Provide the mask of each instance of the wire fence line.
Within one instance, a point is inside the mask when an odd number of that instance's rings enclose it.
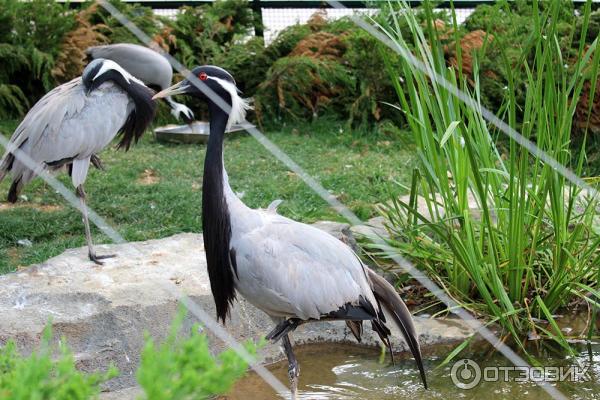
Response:
[[[395,255],[391,258],[416,280],[430,291],[451,310],[499,351],[517,367],[531,367],[528,363],[502,341],[490,330],[449,296],[436,284],[407,260],[399,255]],[[245,129],[279,160],[299,176],[315,192],[353,225],[361,225],[365,224],[360,219],[317,181],[255,127],[248,123],[244,123]],[[160,52],[167,58],[174,68],[206,95],[224,111],[228,113],[231,108],[226,102],[173,57],[161,50]],[[150,37],[143,32],[114,7],[104,0],[98,0],[99,4],[106,9],[144,43],[151,48],[156,48]],[[517,132],[513,130],[512,134],[517,142],[525,146],[534,154],[539,154],[543,155],[542,159],[552,161],[563,169],[555,168],[562,173],[570,173],[572,179],[576,182],[588,186],[578,177]],[[350,18],[360,27],[366,30],[380,40],[385,39],[379,32],[356,14]],[[471,107],[475,110],[482,110],[467,94],[452,86],[449,82],[445,82],[447,87],[453,87],[452,93],[457,95]],[[551,396],[556,399],[567,399],[560,391],[547,382],[535,382]],[[376,245],[385,245],[386,241],[368,226],[364,235]],[[403,49],[401,56],[408,60],[417,61],[410,51]],[[346,9],[343,5],[336,1],[327,1],[334,9]],[[435,74],[422,64],[422,71],[429,76]],[[496,123],[506,128],[510,128],[502,121],[496,118]],[[496,117],[488,111],[489,116]]]
[[[379,10],[376,8],[347,8],[343,9],[306,7],[298,8],[281,8],[261,7],[262,19],[262,24],[264,31],[264,36],[265,46],[271,44],[282,31],[287,28],[296,24],[304,24],[317,12],[323,13],[327,19],[332,20],[351,15],[354,12],[360,12],[366,14],[375,13]],[[171,19],[175,19],[183,10],[175,8],[155,8],[151,11],[156,15]],[[457,8],[455,11],[458,25],[462,24],[474,10],[474,8]],[[445,9],[449,12],[451,10]]]
[[[379,40],[402,57],[414,67],[425,74],[436,84],[449,91],[450,93],[475,111],[479,113],[490,123],[511,139],[516,141],[519,145],[525,148],[530,154],[548,164],[561,175],[575,185],[588,192],[595,198],[598,193],[598,191],[587,183],[580,177],[568,168],[563,165],[531,141],[522,135],[498,117],[491,111],[476,101],[469,95],[461,90],[449,81],[414,56],[410,50],[401,46],[396,42],[391,39],[388,32],[383,33],[378,29],[383,27],[372,25],[355,14],[350,17],[355,24],[366,31]],[[344,7],[339,1],[333,0],[325,0],[333,7]],[[595,50],[598,39],[596,39],[590,47],[590,52]],[[408,7],[404,1],[402,3]]]
[[[503,354],[516,366],[529,367],[527,363],[506,345],[490,330],[448,296],[445,292],[407,260],[397,255],[393,260],[430,291],[454,313],[464,320]],[[251,124],[245,123],[243,127],[278,159],[299,176],[322,198],[354,225],[363,224],[361,220],[303,169]],[[230,106],[201,81],[194,76],[181,64],[175,59],[157,48],[149,37],[109,3],[103,0],[96,1],[148,46],[161,52],[175,68],[208,96],[226,112],[230,112]],[[211,317],[200,307],[187,298],[175,285],[169,285],[164,288],[177,295],[193,314],[200,320],[218,337],[230,346],[247,361],[253,361],[251,357],[239,343],[233,338]],[[557,166],[556,170],[572,182],[595,193],[595,190],[578,177],[540,149],[486,110],[493,117],[490,122],[508,129],[518,142],[524,146],[535,155],[540,153],[540,158],[552,165],[552,160]],[[47,182],[64,197],[74,207],[81,210],[79,203],[73,193],[19,150],[13,148],[15,156]],[[467,104],[480,112],[482,107],[473,101],[470,97],[439,77],[435,78],[432,72],[423,65],[423,71],[436,82],[445,87]],[[290,392],[269,371],[254,362],[249,364],[277,393],[285,394]],[[124,238],[91,209],[89,218],[109,237],[117,243],[125,243]],[[366,30],[385,43],[388,38],[367,22],[355,15],[353,19],[357,25]],[[567,399],[560,391],[546,383],[535,381],[555,399]],[[376,244],[385,244],[385,240],[370,229],[366,233],[367,237]],[[396,49],[391,47],[406,59],[418,62],[410,52],[405,49]],[[0,143],[8,149],[12,147],[4,137],[0,135]],[[341,4],[335,1],[328,1],[334,8],[343,8]]]
[[[172,282],[154,281],[174,296],[207,328],[217,337],[235,351],[266,383],[270,385],[278,395],[288,397],[290,390],[266,368],[258,362],[257,358],[251,355],[238,341],[219,325],[217,321],[207,313],[197,304],[190,299]],[[0,133],[0,144],[28,168],[50,185],[54,189],[72,206],[81,212],[85,210],[74,193],[21,150],[8,141],[4,136]],[[141,254],[135,243],[127,242],[122,236],[91,208],[86,206],[91,221],[107,236],[115,243],[128,245],[137,252]],[[96,2],[108,11],[147,45],[157,51],[150,38],[109,3],[102,0]],[[212,98],[218,95],[196,77],[194,84],[198,86],[204,86],[201,90],[207,91]],[[193,76],[176,60],[171,57],[170,62],[179,72]],[[231,107],[219,97],[216,103],[229,113]],[[122,342],[127,344],[127,340],[123,338]]]
[[[55,190],[66,199],[69,204],[82,213],[84,210],[82,204],[77,198],[74,193],[70,190],[61,182],[44,169],[42,165],[37,163],[33,160],[23,151],[8,140],[0,132],[0,144],[4,147],[6,151],[11,153],[22,163],[51,186]],[[99,229],[115,243],[121,244],[127,241],[101,217],[93,210],[87,207],[89,218]]]
[[[211,331],[221,340],[236,351],[240,357],[280,395],[286,395],[289,391],[285,386],[263,366],[236,340],[199,306],[186,296],[172,281],[154,281],[176,298]],[[73,192],[69,190],[66,186],[33,160],[25,153],[6,139],[4,135],[0,134],[0,143],[6,150],[10,152],[29,169],[51,186],[55,190],[73,207],[83,213],[83,206]],[[91,221],[108,237],[115,243],[129,245],[137,254],[142,254],[135,243],[127,242],[119,232],[111,226],[91,208],[86,206]],[[121,342],[129,349],[128,340],[123,336]]]

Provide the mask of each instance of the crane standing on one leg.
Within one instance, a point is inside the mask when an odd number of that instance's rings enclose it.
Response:
[[[332,320],[345,320],[358,340],[362,333],[362,321],[371,321],[372,327],[391,351],[389,337],[395,327],[403,335],[416,361],[425,385],[426,381],[417,337],[410,313],[397,293],[389,283],[362,264],[358,257],[347,245],[325,232],[311,226],[293,221],[270,211],[249,209],[231,190],[223,162],[223,142],[226,128],[233,123],[243,121],[248,105],[238,94],[234,79],[227,71],[215,66],[201,66],[191,72],[232,107],[228,114],[187,79],[153,96],[157,98],[179,94],[187,94],[206,100],[210,114],[210,133],[204,167],[202,206],[203,233],[209,276],[218,316],[224,323],[237,291],[251,303],[265,312],[278,322],[274,330],[266,336],[273,341],[281,339],[288,358],[292,395],[296,395],[299,370],[288,335],[300,324],[321,319]]]
[[[81,202],[89,259],[98,264],[102,264],[99,260],[110,256],[97,256],[94,251],[85,202],[84,184],[90,163],[99,163],[95,155],[107,146],[120,131],[122,136],[118,146],[128,150],[132,142],[136,142],[146,129],[154,117],[156,106],[152,98],[153,91],[114,62],[109,60],[98,59],[91,62],[85,69],[82,76],[57,87],[45,95],[27,114],[12,136],[10,143],[14,149],[18,149],[46,170],[54,171],[66,166]],[[0,162],[0,183],[9,172],[13,180],[8,195],[8,201],[15,203],[23,186],[36,177],[35,173],[24,165],[9,149]]]

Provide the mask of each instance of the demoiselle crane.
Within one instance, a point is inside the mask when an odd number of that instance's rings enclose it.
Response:
[[[94,59],[100,58],[112,60],[116,62],[128,72],[142,81],[149,87],[158,91],[168,88],[172,82],[173,71],[171,66],[167,59],[155,51],[147,47],[139,45],[127,43],[121,43],[117,44],[105,45],[91,47],[85,50],[89,58]],[[191,123],[194,118],[194,114],[188,107],[183,104],[175,102],[170,96],[164,98],[171,108],[171,114],[177,118],[182,120],[186,123]]]
[[[239,95],[233,78],[227,71],[215,66],[200,66],[190,72],[232,107],[228,115],[209,97],[187,79],[155,95],[155,99],[170,95],[188,94],[207,101],[210,115],[210,134],[205,157],[202,199],[202,219],[207,266],[218,318],[224,323],[237,293],[274,319],[276,326],[266,337],[273,341],[281,339],[288,361],[292,396],[296,397],[299,371],[298,364],[288,335],[300,324],[321,320],[344,320],[360,342],[363,321],[371,321],[371,326],[391,352],[389,337],[392,331],[402,333],[417,363],[424,386],[426,381],[419,345],[410,312],[391,284],[364,265],[356,254],[345,244],[329,234],[314,227],[285,218],[272,210],[254,210],[246,206],[231,189],[223,162],[223,142],[226,129],[233,124],[244,120],[248,104]]]
[[[107,146],[120,131],[121,137],[117,147],[128,150],[132,143],[138,140],[154,117],[156,105],[152,98],[153,91],[112,60],[96,59],[84,68],[83,75],[57,87],[48,93],[34,105],[16,129],[10,141],[11,146],[0,162],[0,183],[9,172],[12,176],[12,183],[8,195],[8,202],[16,202],[23,187],[35,177],[35,172],[30,169],[13,153],[17,147],[42,168],[54,172],[66,166],[81,203],[89,258],[96,263],[102,265],[101,259],[111,257],[106,255],[98,256],[94,251],[88,218],[84,185],[90,164],[95,159],[95,155]]]

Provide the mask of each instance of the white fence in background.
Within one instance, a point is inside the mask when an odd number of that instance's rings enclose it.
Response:
[[[264,29],[265,45],[270,44],[282,30],[291,25],[306,23],[315,12],[323,10],[329,19],[335,19],[350,15],[355,12],[368,13],[374,13],[377,9],[352,9],[348,8],[344,9],[328,8],[321,9],[315,8],[262,8],[262,14]],[[469,9],[456,9],[457,22],[460,24],[475,10],[471,8]],[[154,13],[158,15],[169,17],[173,17],[178,13],[178,9],[155,9]]]

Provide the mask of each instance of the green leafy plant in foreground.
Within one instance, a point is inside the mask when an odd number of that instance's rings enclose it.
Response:
[[[579,188],[571,185],[552,167],[511,140],[506,154],[496,147],[492,131],[479,110],[461,102],[442,86],[432,81],[422,72],[405,62],[399,70],[388,63],[391,78],[396,87],[401,109],[405,112],[416,143],[419,165],[413,174],[410,201],[403,202],[395,198],[383,210],[392,237],[386,245],[376,247],[384,255],[400,254],[408,257],[440,284],[459,303],[492,323],[497,323],[519,348],[526,352],[523,339],[530,332],[552,340],[570,353],[575,353],[553,317],[559,309],[578,299],[596,307],[600,299],[597,271],[600,266],[600,232],[597,214],[598,199],[592,199]],[[521,71],[527,76],[524,109],[518,109],[514,80],[509,73],[507,86],[508,100],[503,107],[508,125],[517,129],[517,113],[524,115],[520,133],[552,157],[580,174],[585,156],[583,148],[572,158],[570,147],[573,113],[586,79],[597,80],[600,57],[596,40],[588,47],[581,46],[571,65],[567,65],[558,43],[557,15],[561,12],[559,2],[541,11],[534,1],[532,15],[534,32],[522,46],[523,54],[534,54],[534,58],[503,66],[508,71]],[[417,58],[438,74],[471,95],[481,105],[478,62],[474,62],[474,88],[446,66],[432,17],[421,25],[406,7],[392,8],[390,21],[381,27],[390,38],[402,47],[414,47]],[[590,8],[589,2],[585,10],[581,36],[585,35]],[[404,35],[400,27],[405,17],[411,28],[410,35]],[[404,90],[399,77],[404,78]]]
[[[50,344],[52,335],[50,328],[46,328],[39,348],[28,357],[22,357],[19,353],[14,342],[10,341],[4,346],[0,348],[0,400],[28,400],[33,399],[72,400],[81,400],[94,398],[100,393],[100,384],[117,375],[117,371],[114,367],[104,374],[87,374],[76,369],[73,357],[64,341],[60,341],[58,348],[59,354],[58,358],[53,358],[53,348]]]
[[[138,382],[145,392],[143,399],[151,400],[184,399],[203,399],[215,395],[224,394],[228,392],[235,381],[242,377],[247,370],[248,364],[232,349],[225,350],[214,358],[209,349],[206,335],[199,333],[200,329],[197,324],[193,326],[190,337],[185,340],[180,340],[179,335],[184,314],[180,313],[179,317],[174,322],[169,335],[162,344],[158,345],[148,336],[141,357],[141,363],[137,373]],[[252,355],[256,354],[256,347],[249,342],[245,349]]]
[[[156,345],[153,339],[148,335],[141,357],[141,362],[137,372],[138,382],[144,391],[143,400],[168,400],[203,399],[228,392],[235,381],[243,376],[249,365],[232,349],[224,351],[215,357],[211,354],[206,335],[201,333],[198,324],[194,325],[189,336],[183,335],[181,327],[186,312],[181,311],[173,323],[169,335],[162,344]],[[49,325],[44,332],[39,348],[27,357],[23,357],[19,352],[14,341],[9,340],[4,346],[0,346],[0,400],[83,400],[97,398],[101,390],[100,385],[118,375],[117,368],[111,367],[107,372],[90,374],[77,370],[74,359],[64,339],[60,341],[57,348],[51,345],[52,334]],[[250,357],[256,355],[256,347],[249,342],[245,347]]]

